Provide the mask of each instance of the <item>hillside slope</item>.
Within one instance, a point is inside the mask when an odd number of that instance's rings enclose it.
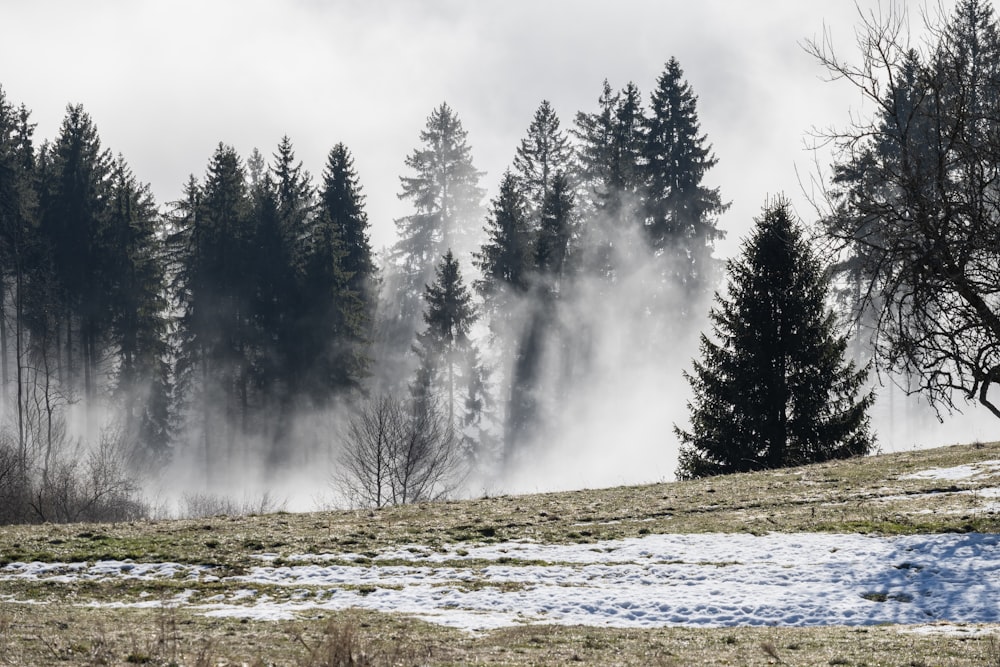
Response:
[[[92,664],[98,651],[105,663],[194,664],[200,652],[220,664],[340,664],[329,657],[344,647],[379,657],[369,664],[581,664],[834,664],[999,664],[1000,653],[993,636],[1000,576],[1000,442],[905,452],[811,466],[677,483],[436,503],[371,511],[326,512],[102,525],[4,527],[0,533],[0,663],[38,664],[56,657],[66,663]]]

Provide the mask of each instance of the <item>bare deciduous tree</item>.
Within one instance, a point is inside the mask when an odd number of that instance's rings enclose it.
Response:
[[[1000,418],[1000,408],[988,392],[1000,379],[1000,72],[1000,36],[991,6],[982,0],[960,0],[952,18],[925,18],[932,40],[921,50],[911,47],[902,10],[865,17],[858,31],[861,62],[855,65],[836,56],[827,40],[806,47],[835,78],[849,82],[876,108],[872,118],[856,118],[848,129],[828,135],[838,148],[824,233],[842,254],[841,266],[856,284],[856,312],[870,316],[876,363],[880,368],[902,373],[909,381],[909,391],[923,393],[937,408],[953,409],[955,393],[979,402]]]
[[[393,396],[383,395],[370,400],[348,424],[336,482],[352,501],[361,506],[378,507],[440,499],[453,491],[461,480],[464,463],[456,437],[445,415],[433,401],[404,401]]]

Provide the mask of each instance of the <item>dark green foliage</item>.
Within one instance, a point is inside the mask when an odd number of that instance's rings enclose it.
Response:
[[[463,379],[468,379],[468,371],[465,367],[471,345],[469,331],[476,318],[471,295],[462,280],[460,266],[449,249],[436,269],[436,278],[433,284],[426,286],[424,297],[426,308],[423,317],[426,329],[417,336],[417,344],[413,347],[421,362],[412,390],[414,397],[418,403],[440,396],[440,404],[446,415],[448,424],[454,427],[462,414],[459,388]]]
[[[110,340],[116,348],[120,363],[117,376],[117,395],[124,413],[123,424],[126,437],[136,443],[136,456],[144,463],[163,462],[167,456],[170,436],[170,378],[164,254],[161,242],[159,214],[148,186],[140,184],[120,157],[115,164],[111,182],[111,197],[108,221],[115,255],[114,280],[107,285],[110,310]]]
[[[692,374],[684,373],[693,390],[690,431],[674,428],[682,443],[677,476],[687,478],[787,466],[867,454],[873,445],[866,413],[874,399],[871,393],[858,396],[869,372],[845,361],[846,337],[837,334],[834,314],[826,307],[827,283],[822,268],[794,222],[787,201],[779,200],[767,206],[738,258],[728,263],[728,296],[719,296],[710,314],[715,341],[701,336],[701,361],[695,361]]]
[[[362,196],[349,152],[340,144],[331,151],[321,191],[316,198],[308,175],[296,159],[290,139],[284,137],[269,169],[258,152],[253,153],[245,171],[233,149],[221,145],[210,163],[204,184],[190,181],[172,242],[179,263],[175,288],[181,306],[178,377],[189,400],[198,396],[200,411],[188,414],[201,424],[206,452],[212,447],[210,433],[218,424],[231,448],[236,434],[252,434],[270,442],[269,460],[274,465],[288,460],[292,451],[291,426],[303,398],[315,406],[360,391],[367,373],[374,277]]]
[[[657,81],[657,85],[651,96],[649,114],[645,123],[645,145],[643,150],[646,191],[646,226],[653,248],[666,253],[677,262],[672,281],[686,288],[690,295],[695,296],[711,287],[713,278],[711,254],[714,244],[724,233],[717,228],[715,218],[729,206],[722,202],[718,189],[706,188],[702,183],[706,174],[717,162],[701,131],[697,115],[697,100],[676,59],[672,58]]]
[[[5,402],[9,381],[17,379],[20,368],[19,358],[24,345],[20,335],[23,321],[24,289],[30,254],[36,243],[37,198],[35,158],[32,142],[34,125],[29,122],[29,114],[25,106],[17,109],[7,100],[4,91],[0,86],[0,388]],[[17,371],[11,370],[11,346]],[[7,325],[11,320],[14,324],[14,331],[10,332]],[[9,306],[13,306],[13,313],[8,312]]]
[[[558,174],[564,174],[568,171],[572,157],[572,151],[568,139],[560,128],[559,119],[548,100],[543,100],[536,111],[527,132],[517,149],[513,164],[519,188],[527,204],[529,219],[537,226],[541,211]]]
[[[220,143],[210,160],[203,184],[189,182],[175,240],[179,244],[176,292],[181,310],[178,331],[177,381],[190,413],[187,418],[197,426],[208,474],[234,453],[237,434],[247,431],[251,412],[251,375],[256,350],[253,311],[256,283],[251,259],[254,239],[253,205],[241,159],[232,147]]]
[[[536,245],[535,258],[538,272],[547,278],[552,286],[558,290],[559,281],[568,271],[574,235],[574,197],[565,174],[557,173],[554,178],[541,210],[540,223]]]
[[[58,358],[63,361],[68,388],[71,392],[82,386],[85,396],[91,398],[96,387],[94,381],[107,336],[108,307],[105,288],[114,278],[110,252],[108,248],[107,220],[112,162],[110,155],[101,145],[95,125],[80,105],[68,107],[58,138],[46,156],[42,178],[40,233],[51,264],[53,290],[49,296],[55,309],[62,345]]]
[[[254,380],[258,389],[269,395],[269,401],[283,402],[283,397],[295,393],[297,382],[304,370],[304,365],[295,363],[294,353],[299,347],[297,324],[308,306],[299,288],[303,272],[304,243],[309,234],[313,207],[312,188],[300,162],[296,162],[291,142],[287,136],[281,140],[272,169],[258,177],[252,193],[255,204],[253,241],[248,260],[248,268],[255,284],[252,305],[252,320],[256,335],[254,359]]]
[[[348,277],[348,287],[366,304],[365,311],[369,317],[374,306],[376,270],[369,234],[369,222],[364,209],[365,200],[354,165],[353,157],[345,144],[339,143],[329,152],[320,199],[320,219],[329,221],[337,231],[342,240],[345,250],[342,266]]]
[[[297,347],[304,366],[301,371],[310,379],[312,395],[323,397],[360,389],[368,371],[376,293],[376,271],[368,234],[369,223],[364,208],[364,199],[350,152],[343,144],[337,144],[329,153],[318,205],[318,214],[307,251],[304,300],[310,306],[299,333]]]
[[[406,158],[405,163],[412,175],[402,176],[400,198],[411,201],[414,213],[395,221],[399,239],[390,252],[391,265],[386,271],[384,288],[386,295],[379,316],[379,356],[383,382],[390,384],[412,372],[412,360],[405,356],[419,327],[424,286],[433,280],[435,263],[449,249],[460,262],[467,261],[477,243],[477,232],[481,224],[481,202],[484,192],[479,186],[480,173],[473,165],[466,132],[457,116],[446,103],[432,111],[420,136],[421,145]]]
[[[474,262],[483,277],[475,283],[476,290],[485,298],[488,308],[499,309],[496,301],[509,294],[524,294],[528,289],[534,264],[533,249],[533,236],[529,228],[524,198],[516,179],[508,170],[502,179],[498,196],[492,202],[486,225],[487,239],[480,251],[474,255]]]

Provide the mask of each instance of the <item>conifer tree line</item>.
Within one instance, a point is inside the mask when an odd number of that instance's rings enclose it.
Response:
[[[725,201],[701,181],[716,161],[698,123],[696,98],[676,60],[670,60],[647,101],[632,83],[616,93],[606,81],[594,109],[582,112],[565,128],[550,102],[541,101],[490,202],[459,115],[445,103],[433,109],[401,176],[399,195],[413,211],[397,221],[398,242],[379,259],[372,250],[361,182],[348,147],[334,145],[318,182],[303,169],[287,136],[268,157],[257,151],[245,157],[221,142],[210,156],[202,177],[190,176],[179,202],[158,203],[124,160],[102,145],[95,122],[80,105],[69,106],[56,138],[37,142],[29,110],[0,95],[0,308],[0,381],[6,430],[27,462],[37,452],[53,451],[72,414],[84,418],[83,432],[95,433],[108,424],[86,422],[99,405],[112,414],[130,467],[162,466],[179,451],[197,452],[207,476],[251,455],[280,466],[296,458],[295,416],[334,405],[358,406],[374,395],[391,394],[442,411],[471,466],[507,460],[529,445],[547,410],[540,393],[567,386],[587,367],[587,331],[570,328],[560,309],[583,279],[622,282],[646,257],[659,259],[660,270],[647,280],[650,318],[664,310],[670,290],[705,296],[715,280],[712,251]],[[251,434],[257,451],[245,451]]]
[[[125,161],[102,146],[95,123],[80,105],[69,106],[57,138],[36,145],[29,110],[14,106],[0,89],[0,308],[0,396],[3,402],[3,459],[0,486],[21,498],[21,515],[47,521],[57,512],[43,497],[57,472],[75,483],[84,475],[73,460],[101,442],[121,475],[160,469],[179,449],[197,453],[207,477],[248,455],[244,444],[252,433],[264,462],[279,465],[294,451],[291,435],[296,414],[359,392],[368,374],[376,293],[376,273],[362,191],[349,150],[341,143],[331,149],[319,184],[304,171],[287,136],[268,160],[257,151],[244,161],[232,147],[220,144],[211,156],[203,179],[189,178],[182,200],[161,208]]]
[[[40,491],[72,476],[77,442],[92,442],[90,465],[126,472],[158,470],[180,455],[197,462],[207,484],[239,465],[262,462],[272,469],[305,464],[317,445],[346,448],[347,486],[366,503],[427,500],[459,487],[463,476],[490,475],[528,463],[552,429],[563,399],[593,378],[607,334],[583,305],[620,300],[616,312],[643,323],[626,343],[638,359],[653,357],[707,311],[711,327],[688,379],[693,393],[690,428],[678,427],[681,478],[748,470],[868,453],[874,444],[868,421],[867,369],[846,361],[847,343],[829,306],[831,287],[853,286],[857,316],[875,324],[875,364],[924,376],[922,388],[946,403],[953,389],[982,397],[1000,375],[994,358],[996,238],[992,101],[1000,98],[1000,38],[990,6],[978,0],[962,0],[930,56],[884,48],[893,83],[886,91],[817,47],[822,63],[877,93],[880,115],[838,158],[830,191],[833,209],[819,224],[826,240],[839,241],[840,262],[828,270],[816,256],[782,198],[767,204],[740,257],[724,266],[713,257],[727,200],[706,182],[717,160],[698,119],[698,99],[675,58],[669,60],[646,95],[633,82],[595,89],[595,107],[561,118],[549,100],[540,101],[491,196],[459,116],[446,102],[432,109],[411,153],[403,157],[398,195],[410,212],[396,220],[396,244],[375,255],[362,185],[347,146],[334,144],[318,180],[304,169],[288,136],[270,153],[244,156],[220,142],[200,176],[190,176],[178,202],[158,203],[123,158],[102,146],[95,123],[80,105],[70,105],[55,139],[37,141],[30,112],[0,94],[0,485],[36,520],[67,518],[70,512]],[[331,410],[340,420],[333,432],[304,434],[296,429],[302,414]],[[96,508],[108,494],[77,484],[73,492]],[[950,329],[948,312],[957,304],[964,319]],[[129,499],[125,480],[116,497]]]

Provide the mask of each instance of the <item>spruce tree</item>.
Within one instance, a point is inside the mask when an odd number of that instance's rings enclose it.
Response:
[[[586,269],[612,282],[618,280],[621,273],[637,267],[636,254],[642,242],[641,234],[644,217],[644,185],[643,152],[645,145],[643,112],[640,91],[631,81],[621,92],[613,94],[609,83],[605,80],[602,94],[598,101],[601,111],[594,113],[577,113],[574,134],[580,142],[577,177],[582,185],[578,208],[583,222],[582,261]]]
[[[418,299],[423,286],[433,275],[436,261],[449,248],[461,259],[474,249],[476,230],[481,214],[483,191],[478,184],[482,174],[473,165],[470,147],[467,142],[467,133],[458,117],[447,104],[443,103],[431,113],[420,136],[422,146],[414,150],[404,163],[414,173],[400,178],[402,190],[399,196],[412,202],[414,213],[395,221],[400,239],[392,251],[408,280],[408,285]]]
[[[560,121],[549,101],[543,99],[536,111],[525,136],[518,147],[513,164],[519,187],[525,198],[529,219],[535,228],[539,223],[541,211],[558,173],[568,173],[572,156],[572,151],[568,139],[560,127]]]
[[[319,197],[318,214],[309,242],[305,276],[306,298],[310,308],[302,325],[299,338],[300,359],[308,366],[302,370],[309,379],[313,398],[326,399],[347,392],[360,390],[369,371],[377,276],[368,235],[368,220],[364,208],[364,199],[350,153],[344,144],[337,144],[329,153]]]
[[[86,398],[91,398],[96,390],[95,376],[106,339],[108,318],[105,287],[111,279],[107,254],[101,244],[108,238],[106,233],[112,160],[108,151],[102,147],[96,126],[81,105],[70,105],[59,134],[48,155],[42,186],[40,231],[47,247],[55,280],[61,343],[60,355],[70,393],[82,385]]]
[[[424,297],[426,307],[423,318],[427,328],[418,335],[414,349],[421,361],[413,393],[419,405],[421,399],[440,397],[440,404],[445,412],[449,425],[456,428],[460,427],[459,419],[464,416],[461,385],[471,379],[465,367],[471,344],[469,332],[477,317],[472,302],[472,297],[462,279],[460,267],[450,249],[436,269],[436,280],[426,287]]]
[[[336,228],[343,243],[345,254],[342,261],[342,268],[348,276],[348,286],[364,302],[366,317],[373,316],[377,273],[369,233],[370,224],[364,208],[365,199],[350,150],[342,143],[338,143],[330,151],[324,173],[319,205],[320,217],[326,216],[326,220]]]
[[[305,243],[311,229],[314,204],[310,178],[296,159],[290,139],[286,135],[280,142],[271,167],[266,173],[254,174],[261,168],[253,157],[249,164],[252,197],[254,201],[253,234],[247,260],[248,280],[252,282],[252,321],[254,326],[251,358],[255,387],[271,402],[277,403],[279,422],[286,418],[289,407],[298,391],[306,366],[298,362],[301,345],[297,323],[302,319],[304,311],[312,307],[304,297],[301,285],[305,259]]]
[[[522,327],[516,332],[517,342],[510,360],[509,402],[506,415],[504,453],[507,463],[511,462],[525,442],[529,440],[539,420],[539,394],[542,368],[553,357],[558,367],[568,362],[564,355],[567,345],[569,333],[558,328],[556,315],[560,299],[568,289],[575,232],[574,196],[566,176],[560,172],[556,174],[543,204],[540,215],[540,225],[534,248],[534,282]]]
[[[466,132],[454,111],[446,104],[442,104],[428,116],[426,127],[420,134],[421,145],[407,157],[405,163],[412,173],[400,178],[402,189],[399,197],[411,201],[415,212],[396,221],[399,239],[390,252],[391,265],[387,271],[383,288],[388,297],[383,302],[386,307],[379,313],[379,348],[380,374],[388,383],[412,373],[411,360],[400,356],[409,348],[419,327],[424,286],[433,280],[436,261],[450,248],[461,263],[467,263],[476,247],[479,226],[482,215],[481,202],[484,193],[479,184],[481,173],[474,167]]]
[[[35,158],[32,142],[34,125],[29,122],[30,114],[23,105],[18,109],[7,100],[4,90],[0,86],[0,401],[6,401],[8,383],[16,379],[20,388],[21,355],[23,344],[21,333],[24,322],[24,285],[34,233],[37,227],[37,201]],[[9,367],[12,358],[17,367],[14,371]],[[12,323],[15,331],[10,332],[7,325]],[[12,312],[8,312],[8,305],[13,305]],[[44,304],[37,303],[37,307],[44,308]]]
[[[672,281],[685,288],[690,296],[698,296],[712,285],[714,271],[711,256],[715,242],[725,234],[716,225],[716,217],[729,207],[721,198],[718,188],[709,188],[702,184],[706,173],[718,162],[701,132],[697,112],[697,98],[690,86],[683,78],[683,73],[676,59],[670,59],[651,96],[649,113],[645,125],[644,165],[646,190],[646,226],[652,248],[672,258]]]
[[[596,113],[577,113],[574,134],[581,143],[579,151],[579,177],[594,210],[618,225],[637,224],[641,219],[641,204],[643,196],[643,152],[645,148],[644,124],[646,123],[639,90],[634,83],[629,83],[620,92],[613,95],[609,83],[605,80],[602,94],[599,100],[600,111]]]
[[[570,269],[570,261],[575,234],[574,215],[574,197],[566,175],[560,172],[554,176],[552,184],[541,209],[539,230],[535,250],[535,262],[537,270],[545,279],[549,288],[555,292],[559,291],[564,277]]]
[[[474,256],[474,263],[483,277],[473,285],[484,299],[489,309],[499,311],[504,308],[502,302],[506,296],[527,293],[534,264],[533,249],[533,236],[529,227],[525,201],[515,176],[508,170],[501,181],[498,196],[492,201],[485,229],[488,239]]]
[[[581,111],[576,113],[574,126],[570,131],[578,143],[576,151],[576,177],[589,203],[595,207],[601,195],[607,188],[607,183],[611,180],[609,174],[613,164],[613,153],[612,149],[615,131],[615,110],[620,101],[620,95],[613,93],[610,83],[605,79],[603,83],[602,92],[598,99],[599,111],[590,113]]]
[[[176,281],[179,305],[177,375],[190,407],[198,411],[193,415],[203,440],[202,447],[209,473],[235,453],[236,436],[248,430],[251,411],[253,356],[256,348],[252,313],[256,282],[251,260],[254,235],[253,208],[244,168],[238,153],[230,146],[220,144],[212,155],[203,184],[189,183],[176,238],[181,244]],[[216,442],[219,430],[227,435],[223,443]]]
[[[116,263],[115,280],[106,285],[111,303],[110,312],[111,341],[119,359],[115,391],[124,413],[123,424],[126,436],[135,444],[136,463],[163,463],[168,453],[170,434],[170,399],[171,387],[167,338],[168,323],[164,257],[161,240],[160,215],[148,186],[138,182],[122,158],[118,157],[112,174],[109,226]]]
[[[804,464],[867,454],[874,447],[867,412],[873,401],[873,393],[858,395],[869,376],[867,368],[859,369],[845,358],[847,337],[837,334],[835,316],[826,304],[828,285],[822,268],[792,216],[788,202],[780,199],[766,206],[739,257],[727,263],[728,296],[717,296],[717,306],[710,311],[714,341],[701,335],[701,360],[694,361],[692,374],[684,373],[693,391],[689,431],[674,427],[681,444],[677,475],[683,479]]]

